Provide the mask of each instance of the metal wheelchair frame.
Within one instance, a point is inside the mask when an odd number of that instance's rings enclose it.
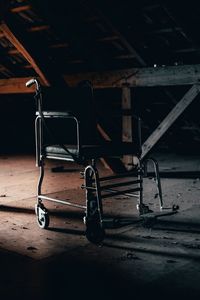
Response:
[[[127,171],[126,173],[113,175],[99,178],[99,172],[96,166],[96,159],[92,158],[89,162],[80,156],[76,156],[72,153],[63,145],[59,145],[69,155],[64,158],[60,158],[57,156],[43,154],[43,127],[45,123],[45,119],[58,118],[72,119],[76,123],[77,145],[77,153],[81,154],[80,127],[79,120],[74,116],[66,112],[42,112],[42,96],[39,82],[35,78],[26,83],[27,87],[36,84],[36,93],[35,98],[37,102],[38,111],[35,122],[36,158],[36,164],[40,169],[37,191],[37,202],[35,206],[35,210],[38,224],[41,228],[47,228],[49,225],[49,215],[48,211],[43,204],[43,200],[52,201],[57,203],[64,204],[85,210],[84,222],[86,227],[86,236],[89,241],[98,244],[103,241],[105,234],[105,221],[103,215],[103,207],[102,200],[106,198],[124,195],[138,198],[138,204],[137,206],[141,221],[145,214],[151,214],[152,212],[147,205],[144,204],[143,199],[143,179],[147,174],[147,168],[150,161],[153,165],[154,169],[159,201],[160,211],[164,209],[163,204],[161,184],[159,174],[159,169],[157,161],[152,158],[142,160],[138,156],[138,165],[131,171]],[[42,193],[42,185],[44,177],[44,160],[47,159],[59,159],[69,161],[74,161],[85,166],[83,174],[84,184],[80,187],[86,191],[86,204],[82,205],[49,197],[43,194]],[[173,207],[171,213],[176,212],[176,207]],[[120,190],[118,188],[127,187],[131,185],[131,187]],[[127,180],[119,182],[115,180],[119,179]],[[134,179],[129,178],[134,177]]]

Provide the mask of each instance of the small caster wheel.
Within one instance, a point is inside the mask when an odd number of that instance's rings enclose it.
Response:
[[[142,203],[143,204],[137,204],[137,210],[139,210],[139,214],[142,215],[154,212],[150,209],[149,208],[148,206]]]
[[[102,227],[100,223],[96,221],[87,221],[86,226],[86,238],[91,242],[98,245],[99,244],[104,240],[105,235],[105,231]]]
[[[40,228],[44,229],[48,228],[49,224],[50,221],[48,212],[46,208],[42,205],[41,206],[36,204],[35,209],[37,218],[37,222]]]
[[[172,207],[172,211],[176,212],[177,211],[179,210],[179,206],[174,204]]]
[[[44,229],[48,228],[50,220],[49,217],[48,213],[43,213],[45,214],[41,214],[40,218],[38,215],[37,218],[37,222],[40,228]]]

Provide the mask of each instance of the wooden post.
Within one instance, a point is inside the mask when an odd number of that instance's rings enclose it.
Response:
[[[125,142],[132,142],[132,117],[130,116],[122,116],[122,141]],[[122,88],[122,110],[130,110],[131,108],[131,91],[130,87],[127,86]],[[130,169],[132,164],[133,164],[133,157],[130,155],[126,155],[123,157],[123,161],[127,169]]]
[[[200,86],[198,85],[193,85],[183,97],[176,105],[155,130],[149,137],[145,142],[142,147],[142,159],[158,141],[168,129],[182,113],[195,98],[199,93],[200,91]]]

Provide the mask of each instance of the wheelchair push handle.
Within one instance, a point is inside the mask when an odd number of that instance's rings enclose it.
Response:
[[[26,87],[28,87],[28,88],[32,86],[34,83],[36,85],[36,89],[37,91],[40,90],[40,85],[39,81],[35,78],[34,78],[30,79],[30,80],[26,82]]]

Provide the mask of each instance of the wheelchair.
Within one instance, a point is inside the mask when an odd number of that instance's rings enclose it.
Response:
[[[71,206],[85,210],[84,222],[85,226],[85,235],[89,241],[98,244],[102,242],[105,236],[106,222],[104,218],[103,207],[103,199],[123,195],[130,197],[137,197],[138,201],[137,207],[140,216],[153,212],[149,208],[143,201],[143,179],[147,172],[147,165],[152,161],[155,173],[155,180],[157,188],[160,208],[162,211],[163,205],[162,192],[159,174],[158,163],[153,159],[149,158],[145,160],[141,159],[141,119],[133,115],[136,129],[137,128],[134,138],[134,142],[121,142],[103,141],[97,138],[96,134],[97,130],[97,126],[95,114],[93,107],[93,96],[91,91],[91,87],[88,83],[81,87],[73,89],[76,94],[72,96],[61,94],[64,99],[64,104],[59,110],[54,108],[61,93],[56,93],[51,108],[45,109],[45,105],[48,99],[44,101],[42,89],[38,80],[34,78],[26,83],[27,88],[35,84],[36,90],[35,97],[37,109],[35,122],[36,164],[40,170],[37,191],[37,202],[35,206],[35,210],[39,227],[44,228],[48,228],[49,224],[49,213],[42,201],[50,201]],[[44,161],[48,159],[75,162],[82,166],[83,170],[82,174],[84,182],[81,187],[85,190],[85,205],[82,205],[49,197],[42,193],[42,186],[45,173],[45,166]],[[137,163],[132,170],[121,173],[108,176],[100,177],[98,168],[96,163],[99,158],[120,157],[124,155],[130,155],[137,158]],[[52,125],[55,120],[62,123],[59,128],[58,123],[56,126]],[[88,94],[84,96],[83,90],[87,90]],[[50,141],[46,141],[46,136],[50,137]],[[60,135],[63,135],[63,127],[65,139]],[[71,102],[69,97],[74,98]],[[70,133],[67,134],[67,127]],[[66,90],[71,89],[66,86]],[[72,134],[72,126],[74,134]]]

